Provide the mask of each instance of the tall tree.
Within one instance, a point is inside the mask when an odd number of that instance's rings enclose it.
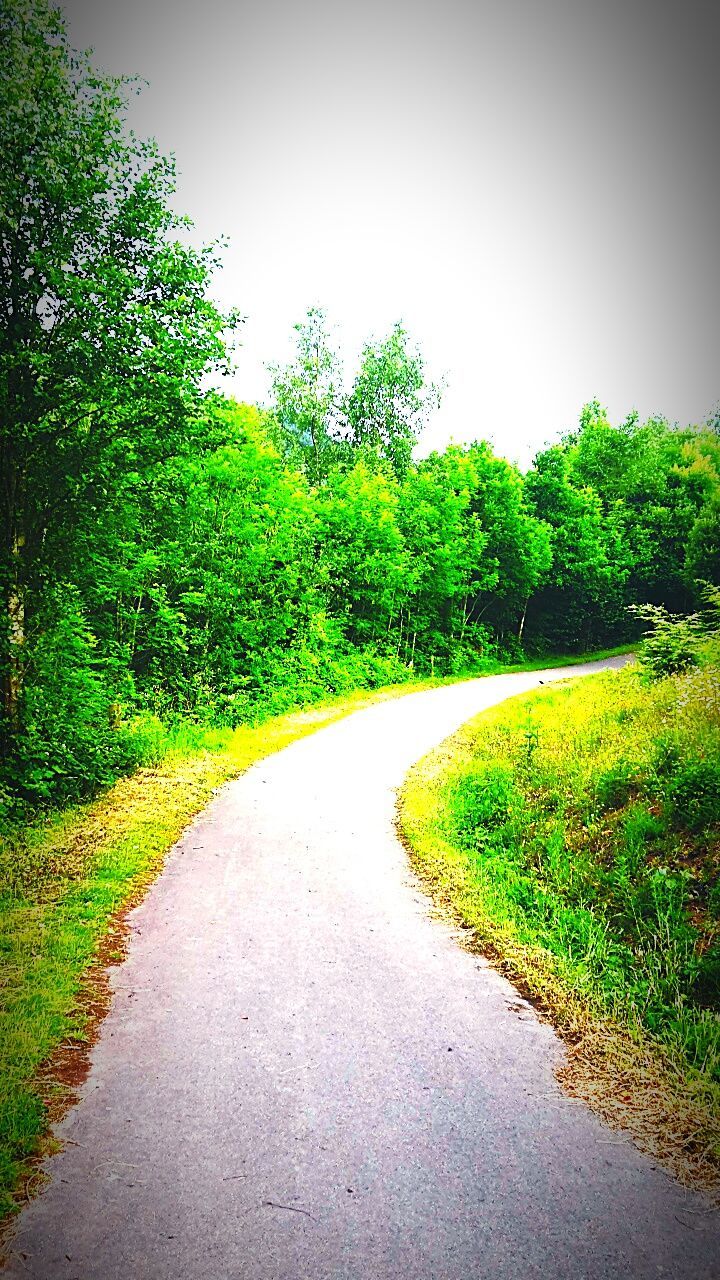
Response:
[[[278,427],[277,442],[286,460],[302,465],[312,484],[318,484],[326,477],[343,441],[341,370],[338,358],[331,346],[326,314],[322,308],[313,307],[308,310],[305,320],[295,325],[296,351],[293,360],[286,365],[271,365],[273,408]]]
[[[398,477],[402,478],[407,471],[414,446],[429,415],[439,404],[440,393],[438,387],[426,384],[423,358],[419,351],[412,349],[406,329],[398,322],[386,339],[367,343],[364,348],[360,367],[344,406],[350,440],[356,449],[369,449],[387,459]]]
[[[353,467],[331,476],[321,495],[319,507],[321,547],[320,565],[330,609],[342,621],[346,635],[352,644],[386,644],[392,626],[402,608],[410,574],[410,566],[398,520],[398,485],[393,475],[359,458]]]
[[[574,483],[567,446],[555,445],[539,454],[525,480],[525,491],[531,510],[550,529],[553,560],[550,569],[528,606],[526,634],[537,642],[547,641],[558,649],[566,645],[578,648],[607,640],[623,618],[624,584],[628,571],[622,560],[620,535],[616,524],[605,517],[601,499],[591,487]]]
[[[313,485],[325,481],[334,467],[351,466],[362,455],[368,463],[375,458],[388,463],[400,480],[407,472],[414,446],[430,413],[439,404],[440,390],[426,382],[424,361],[401,324],[396,324],[386,339],[365,343],[359,368],[348,393],[343,388],[341,363],[331,344],[326,314],[320,307],[309,308],[304,321],[294,326],[296,334],[296,356],[286,365],[271,365],[273,410],[277,425],[276,442],[287,461],[301,465]]]
[[[195,250],[183,238],[188,223],[170,212],[175,167],[149,142],[140,142],[123,127],[129,82],[96,74],[87,57],[71,50],[61,12],[46,0],[3,0],[0,9],[0,132],[4,140],[0,172],[0,257],[4,287],[0,315],[0,573],[3,607],[0,637],[4,716],[12,733],[19,725],[26,630],[44,582],[61,574],[82,517],[112,503],[118,474],[142,468],[186,449],[196,430],[203,374],[224,362],[223,330],[235,317],[224,317],[206,296],[209,279],[217,260],[216,247]]]

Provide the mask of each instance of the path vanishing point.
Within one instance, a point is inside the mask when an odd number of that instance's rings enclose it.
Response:
[[[562,1092],[552,1072],[562,1050],[553,1032],[489,965],[456,944],[451,927],[433,917],[394,832],[395,791],[411,764],[479,710],[535,685],[613,664],[594,664],[552,671],[492,677],[411,695],[366,709],[272,756],[223,789],[172,850],[164,872],[132,916],[128,959],[111,973],[115,995],[79,1099],[58,1130],[65,1148],[48,1162],[51,1183],[22,1213],[9,1246],[7,1274],[17,1280],[379,1280],[627,1280],[639,1277],[700,1280],[720,1277],[720,1217]]]

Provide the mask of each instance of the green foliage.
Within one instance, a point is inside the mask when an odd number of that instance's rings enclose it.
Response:
[[[552,563],[529,611],[527,632],[555,645],[563,641],[580,649],[613,636],[613,624],[621,613],[626,572],[620,560],[617,530],[613,522],[606,519],[601,497],[593,488],[577,483],[567,446],[557,445],[537,457],[534,468],[526,478],[526,492],[531,510],[551,529]]]
[[[425,385],[423,356],[411,347],[409,337],[400,323],[396,324],[386,339],[365,343],[359,367],[349,391],[343,389],[340,360],[332,347],[326,314],[320,307],[309,308],[304,321],[296,325],[296,351],[294,359],[285,366],[271,365],[275,441],[284,459],[302,467],[313,485],[323,482],[335,466],[352,465],[358,456],[385,461],[400,480],[409,468],[413,447],[430,412],[439,404],[439,388]]]
[[[684,755],[681,759],[675,751],[664,755],[658,771],[659,793],[662,798],[664,813],[676,828],[696,833],[720,823],[720,751],[716,751],[712,757],[696,757]]]
[[[308,310],[305,321],[295,325],[297,351],[294,361],[286,366],[271,366],[274,416],[276,420],[276,442],[286,460],[301,466],[315,485],[325,478],[334,461],[344,456],[345,427],[342,411],[341,371],[338,358],[331,349],[326,314],[321,308],[315,307]]]
[[[701,618],[697,614],[682,616],[669,614],[662,606],[646,604],[629,606],[629,611],[650,626],[643,632],[643,641],[637,652],[641,666],[650,678],[657,679],[673,674],[698,664],[704,631]]]
[[[538,455],[526,479],[526,493],[533,511],[553,528],[554,565],[528,608],[526,634],[534,644],[570,642],[580,647],[629,639],[627,605],[649,602],[675,613],[691,611],[700,601],[699,579],[714,579],[720,547],[717,508],[720,492],[720,439],[709,427],[680,429],[656,418],[642,424],[635,413],[617,428],[610,425],[605,411],[594,401],[582,411],[579,429]]]
[[[124,534],[132,535],[141,519],[137,499],[155,468],[169,458],[204,450],[202,379],[225,361],[222,331],[230,321],[209,302],[206,289],[217,257],[213,248],[195,250],[182,240],[187,224],[172,213],[173,163],[123,129],[127,82],[97,75],[87,60],[69,47],[61,13],[43,0],[7,0],[0,15],[0,123],[4,153],[0,169],[0,251],[7,297],[0,313],[0,593],[4,603],[0,655],[4,732],[16,740],[11,770],[21,768],[24,751],[32,790],[41,795],[58,771],[57,748],[47,751],[48,733],[61,743],[70,723],[62,710],[45,714],[24,678],[31,668],[61,671],[47,605],[48,591],[79,593],[82,603],[75,630],[66,631],[72,673],[61,686],[66,704],[79,705],[83,679],[93,715],[78,712],[77,753],[67,751],[70,775],[86,767],[96,783],[90,719],[102,716],[98,669],[88,656],[94,647],[86,621],[89,589],[97,563],[111,563]],[[87,677],[80,675],[82,643],[87,644]]]
[[[599,811],[603,812],[620,808],[628,802],[637,791],[638,783],[638,772],[636,764],[624,758],[619,758],[607,769],[602,771],[597,777],[595,784],[595,797]]]
[[[367,343],[362,354],[361,366],[343,406],[350,440],[355,449],[370,450],[388,461],[396,475],[402,480],[408,470],[414,445],[429,414],[439,404],[440,394],[438,387],[425,387],[424,363],[420,352],[410,350],[408,336],[399,322],[384,341]]]
[[[476,771],[470,771],[453,782],[451,804],[456,819],[458,835],[468,847],[475,851],[479,849],[502,848],[512,858],[512,845],[507,843],[506,836],[512,830],[511,819],[519,816],[522,805],[522,798],[515,785],[512,769],[504,765],[484,767]]]

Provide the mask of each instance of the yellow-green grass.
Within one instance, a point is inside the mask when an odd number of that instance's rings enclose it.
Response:
[[[400,802],[400,822],[415,866],[438,902],[466,927],[468,944],[482,951],[533,1000],[566,1039],[568,1052],[562,1074],[569,1090],[590,1102],[610,1122],[631,1131],[640,1144],[686,1180],[720,1189],[720,1030],[716,989],[720,894],[720,674],[712,662],[695,671],[648,685],[634,667],[562,683],[506,702],[477,717],[414,768],[406,782]]]

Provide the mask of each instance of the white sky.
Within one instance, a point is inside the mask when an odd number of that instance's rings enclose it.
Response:
[[[400,318],[424,351],[431,374],[448,378],[443,404],[426,434],[423,449],[483,437],[524,466],[539,447],[575,424],[582,404],[596,395],[617,421],[633,408],[683,422],[704,420],[720,396],[718,369],[718,150],[714,133],[715,37],[711,4],[576,0],[385,0],[253,0],[65,0],[73,43],[95,49],[95,64],[114,72],[137,73],[150,83],[130,109],[132,126],[178,156],[178,209],[194,218],[199,239],[231,238],[215,293],[247,316],[231,390],[238,398],[261,402],[267,394],[266,363],[290,358],[292,326],[313,303],[326,307],[351,370],[364,338],[383,335]]]

